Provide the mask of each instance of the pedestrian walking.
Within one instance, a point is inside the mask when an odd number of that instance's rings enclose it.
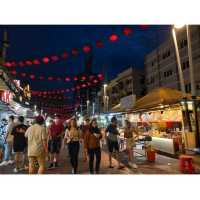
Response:
[[[25,164],[26,154],[25,156],[27,145],[27,139],[25,137],[25,133],[27,129],[27,127],[24,123],[24,118],[25,117],[21,116],[19,117],[18,118],[18,125],[16,125],[13,129],[11,134],[13,135],[13,149],[15,156],[15,165],[14,172],[16,173],[23,169],[24,167],[25,169]]]
[[[109,168],[114,168],[114,166],[112,164],[112,157],[114,154],[115,153],[118,163],[118,169],[122,169],[124,166],[121,165],[120,162],[119,145],[118,140],[118,136],[120,135],[118,130],[117,127],[117,119],[116,117],[112,117],[111,122],[111,124],[107,127],[106,131],[106,135],[107,143],[109,154]]]
[[[81,138],[80,137],[80,131],[77,125],[77,123],[76,119],[71,119],[69,128],[66,130],[64,140],[65,138],[65,141],[68,145],[68,150],[71,164],[72,168],[72,174],[76,174],[77,173],[78,165],[78,158],[79,154],[80,144],[79,142]]]
[[[13,161],[11,159],[11,149],[12,149],[8,142],[8,134],[10,130],[9,128],[9,124],[7,124],[7,120],[6,119],[2,119],[1,123],[0,124],[0,148],[2,149],[3,159],[1,163],[0,162],[0,166],[6,166],[10,164],[13,164]],[[10,140],[10,137],[9,138]]]
[[[42,116],[38,116],[35,120],[35,124],[29,127],[26,132],[24,136],[28,138],[28,150],[29,170],[29,174],[33,174],[37,173],[40,174],[44,174],[45,170],[45,162],[48,151],[47,140],[47,134],[46,129],[44,126],[44,119]],[[36,164],[40,165],[39,166],[39,168],[37,172]]]
[[[49,138],[48,147],[50,155],[50,162],[49,169],[53,168],[54,167],[58,167],[59,157],[61,147],[62,143],[62,140],[64,132],[64,127],[60,120],[59,116],[56,116],[53,123],[50,126],[48,130],[48,134]]]
[[[89,166],[90,174],[94,174],[94,159],[96,159],[96,161],[95,170],[96,174],[100,174],[99,173],[101,158],[101,154],[100,141],[102,137],[101,131],[98,127],[97,120],[95,119],[93,119],[90,124],[89,132],[86,134],[85,141],[85,147],[87,148],[89,157]]]
[[[90,129],[89,131],[90,127],[90,119],[89,118],[85,118],[84,123],[81,129],[82,134],[81,134],[83,141],[83,159],[86,163],[87,159],[87,148],[85,144],[86,143],[85,139],[86,141],[86,135],[89,133]]]
[[[135,145],[135,143],[134,132],[137,136],[138,135],[136,131],[131,127],[131,123],[127,120],[125,122],[124,137],[126,140],[126,149],[128,156],[128,161],[130,166],[134,168],[137,168],[137,166],[134,162],[134,153],[133,149]]]

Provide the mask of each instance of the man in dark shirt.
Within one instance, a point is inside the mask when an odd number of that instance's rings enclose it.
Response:
[[[112,163],[112,158],[113,150],[116,154],[116,155],[118,162],[118,169],[124,168],[122,167],[124,166],[120,165],[119,156],[119,147],[118,140],[119,132],[117,128],[117,119],[116,117],[112,117],[111,122],[111,124],[107,127],[106,131],[107,135],[107,142],[109,154],[109,167],[112,168],[113,168]]]
[[[13,129],[11,134],[13,135],[13,150],[15,154],[15,167],[14,172],[17,173],[20,169],[24,167],[23,165],[25,164],[25,153],[27,146],[27,139],[25,137],[25,133],[27,129],[27,127],[28,126],[24,125],[24,118],[25,117],[21,116],[18,118],[18,122],[17,124]],[[23,163],[22,161],[23,159]]]

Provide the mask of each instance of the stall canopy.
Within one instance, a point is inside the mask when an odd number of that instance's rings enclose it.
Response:
[[[183,93],[177,90],[169,88],[165,88],[163,87],[164,88],[159,88],[154,90],[138,100],[137,100],[135,105],[134,110],[142,109],[146,109],[155,107],[161,105],[166,105],[175,104],[181,101],[184,97],[191,98],[191,95]]]
[[[114,112],[122,112],[126,111],[122,108],[120,103],[118,104],[117,105],[113,107],[111,111]]]

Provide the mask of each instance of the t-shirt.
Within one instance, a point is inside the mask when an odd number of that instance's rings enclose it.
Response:
[[[68,128],[65,133],[65,137],[63,137],[69,141],[66,142],[70,143],[69,142],[79,141],[80,137],[80,133],[79,129],[73,128],[72,127],[69,131]]]
[[[63,131],[64,133],[64,127],[62,123],[57,124],[53,123],[50,127],[48,132],[49,134],[52,138],[56,138],[62,134]]]
[[[118,140],[117,135],[118,137],[119,133],[116,126],[115,126],[111,124],[107,127],[106,132],[107,134],[108,132],[108,139],[112,141],[116,141],[117,143]]]
[[[25,149],[27,145],[27,139],[25,137],[25,133],[27,129],[27,126],[23,124],[18,124],[18,125],[14,127],[11,134],[14,136],[13,141],[13,147],[15,152],[15,150],[17,151],[21,151],[25,150]]]
[[[12,133],[13,128],[17,125],[17,124],[13,122],[9,122],[7,128],[7,142],[12,142],[13,140],[13,136],[11,135]]]
[[[47,140],[47,133],[45,127],[37,124],[35,124],[28,128],[25,134],[25,135],[28,139],[28,156],[38,156],[45,152],[45,150],[43,144],[43,140]]]

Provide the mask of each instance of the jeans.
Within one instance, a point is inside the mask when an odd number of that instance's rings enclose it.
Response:
[[[4,141],[0,140],[0,146],[3,150],[3,161],[9,161],[10,159],[10,148],[8,143],[6,142],[2,142]]]
[[[78,157],[80,146],[79,142],[78,141],[76,142],[71,142],[68,144],[68,148],[70,159],[71,164],[74,170],[75,175],[77,173],[78,163]]]
[[[95,169],[96,173],[99,173],[101,158],[101,150],[100,148],[96,148],[94,149],[90,149],[88,150],[89,158],[89,165],[90,173],[93,174],[94,172],[94,158],[96,155],[96,164]]]

